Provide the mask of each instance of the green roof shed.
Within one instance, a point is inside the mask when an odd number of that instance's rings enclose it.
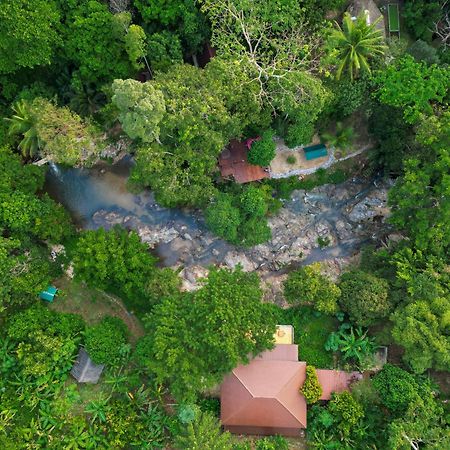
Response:
[[[54,298],[58,291],[58,290],[56,287],[52,286],[48,286],[44,291],[40,292],[39,297],[44,300],[49,302],[53,302]]]
[[[328,153],[325,145],[323,144],[316,144],[318,145],[313,145],[308,147],[304,147],[304,151],[306,160],[312,160],[321,157],[327,156]]]

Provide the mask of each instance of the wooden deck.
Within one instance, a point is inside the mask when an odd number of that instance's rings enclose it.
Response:
[[[269,169],[249,164],[247,160],[247,152],[248,150],[244,142],[240,142],[237,140],[232,140],[227,149],[224,150],[219,157],[219,165],[222,177],[225,178],[233,177],[236,182],[240,184],[260,180],[265,178],[269,178]]]

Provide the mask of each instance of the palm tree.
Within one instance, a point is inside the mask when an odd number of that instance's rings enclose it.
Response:
[[[22,100],[16,103],[11,107],[14,113],[12,117],[4,119],[9,123],[8,133],[11,135],[22,135],[23,137],[19,145],[19,147],[24,157],[28,157],[31,158],[36,155],[43,144],[37,132],[36,124],[37,120],[30,104],[26,100]]]
[[[349,126],[344,126],[342,122],[338,121],[336,125],[335,133],[326,132],[322,133],[321,138],[323,141],[330,145],[340,149],[343,149],[351,144],[356,136],[355,132],[353,127]]]
[[[381,21],[381,17],[371,24],[367,24],[366,16],[363,12],[354,21],[348,12],[344,14],[342,29],[337,22],[336,25],[337,28],[332,31],[329,40],[329,44],[337,53],[338,62],[336,76],[339,81],[343,71],[347,68],[352,80],[357,77],[360,70],[364,70],[370,73],[369,59],[378,54],[383,54],[386,47],[383,42],[383,36],[381,31],[375,28],[380,19]]]

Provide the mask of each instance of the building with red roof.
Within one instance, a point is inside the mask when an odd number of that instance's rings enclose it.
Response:
[[[306,362],[298,361],[298,346],[294,344],[277,344],[273,350],[264,352],[255,358],[247,365],[240,365],[226,376],[221,386],[221,421],[225,429],[233,433],[242,434],[299,436],[300,430],[307,427],[307,405],[304,396],[299,392],[306,378]],[[349,384],[362,375],[356,372],[348,373],[341,370],[317,370],[318,378],[323,390],[321,400],[330,400],[332,392],[340,392],[348,390]]]

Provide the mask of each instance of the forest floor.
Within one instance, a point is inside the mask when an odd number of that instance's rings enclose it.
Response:
[[[136,317],[127,311],[120,298],[104,292],[98,289],[89,288],[83,283],[79,283],[65,277],[55,281],[55,285],[63,294],[56,297],[54,302],[50,304],[51,309],[59,312],[72,313],[81,315],[88,325],[98,323],[103,317],[108,316],[117,317],[124,321],[128,328],[130,333],[130,341],[133,345],[138,338],[144,335],[144,330],[142,325]]]

